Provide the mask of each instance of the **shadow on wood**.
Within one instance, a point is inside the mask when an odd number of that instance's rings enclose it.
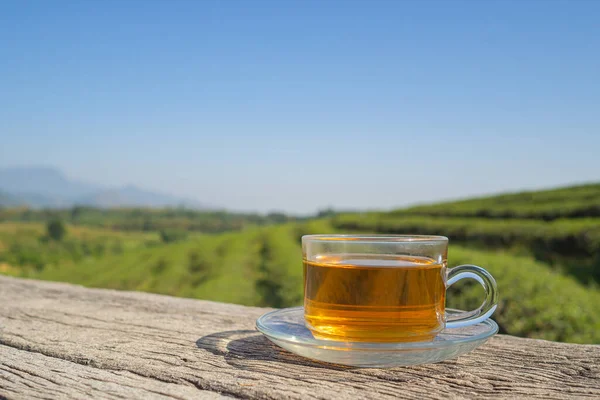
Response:
[[[229,365],[242,369],[248,369],[250,366],[240,361],[247,360],[255,360],[277,362],[289,364],[331,369],[341,371],[347,371],[355,368],[311,360],[295,355],[277,346],[270,341],[257,331],[251,330],[230,330],[216,333],[204,336],[196,341],[197,347],[210,352],[215,355],[222,356]]]

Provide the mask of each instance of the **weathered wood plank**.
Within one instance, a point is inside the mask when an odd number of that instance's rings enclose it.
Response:
[[[535,398],[600,397],[600,346],[564,344],[499,335],[475,352],[452,361],[424,366],[387,369],[356,369],[315,362],[297,357],[273,345],[254,330],[254,321],[265,309],[139,293],[84,288],[71,285],[0,277],[0,397],[15,398],[73,397],[104,396],[144,397],[157,396],[191,398],[217,394],[239,398],[437,398],[492,397]],[[55,375],[51,371],[65,371]]]
[[[199,390],[194,386],[187,384],[166,383],[150,378],[140,376],[128,371],[118,370],[105,370],[83,365],[51,357],[6,346],[0,345],[0,391],[6,397],[18,399],[54,399],[58,398],[71,399],[93,398],[98,399],[121,399],[125,398],[144,399],[177,399],[188,398],[211,399],[226,399],[229,398],[210,391]]]

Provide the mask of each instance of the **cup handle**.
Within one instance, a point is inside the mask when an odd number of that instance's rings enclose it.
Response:
[[[446,288],[458,281],[466,278],[470,278],[474,279],[482,285],[485,291],[485,299],[480,307],[472,311],[463,312],[451,321],[446,322],[446,328],[457,328],[464,327],[482,322],[491,316],[497,308],[498,294],[496,282],[492,275],[484,269],[478,266],[472,265],[461,265],[448,270],[447,277],[447,283]]]

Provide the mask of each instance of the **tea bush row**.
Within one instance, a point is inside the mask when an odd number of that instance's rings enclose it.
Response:
[[[512,219],[502,220],[471,218],[441,218],[418,216],[406,216],[382,213],[372,213],[370,214],[348,214],[339,216],[333,219],[333,224],[337,229],[388,233],[427,234],[444,235],[456,242],[463,242],[488,248],[499,248],[518,247],[525,248],[541,260],[551,261],[555,255],[564,260],[572,260],[586,266],[587,270],[577,272],[596,279],[600,278],[600,218],[568,219],[561,219],[549,222],[530,220],[520,220]]]
[[[474,264],[484,267],[496,278],[499,290],[499,306],[493,317],[501,327],[502,332],[518,336],[536,338],[556,341],[600,344],[600,291],[584,287],[573,279],[553,271],[545,265],[528,257],[510,255],[501,251],[487,252],[450,245],[449,254],[449,265]],[[476,285],[459,287],[450,290],[447,301],[448,306],[466,310],[475,309],[482,303],[482,290]]]
[[[159,243],[157,235],[149,234],[134,234],[95,229],[66,227],[61,240],[54,240],[48,236],[45,225],[39,224],[24,224],[6,223],[0,225],[0,263],[4,264],[6,269],[17,270],[33,269],[40,271],[50,265],[57,265],[69,261],[79,262],[89,258],[99,258],[112,254],[121,254],[127,250],[153,246]]]
[[[600,217],[600,184],[591,184],[550,190],[518,193],[450,202],[419,206],[395,211],[394,214],[405,214],[435,216],[475,217],[488,218],[518,218],[552,220],[562,218]]]
[[[303,284],[303,275],[300,246],[298,241],[294,240],[293,233],[293,226],[288,224],[263,229],[260,236],[262,241],[260,256],[261,262],[259,267],[260,277],[256,284],[261,297],[260,306],[285,307],[302,304]]]

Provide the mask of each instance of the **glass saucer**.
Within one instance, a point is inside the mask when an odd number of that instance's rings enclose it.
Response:
[[[454,358],[471,351],[484,343],[491,337],[498,332],[498,326],[493,320],[489,319],[472,326],[442,330],[432,341],[420,342],[373,343],[367,342],[349,342],[315,339],[311,332],[305,326],[303,306],[276,310],[265,314],[258,318],[256,325],[257,329],[273,342],[284,349],[301,356],[330,363],[360,367],[388,367],[414,365],[438,362]],[[451,320],[453,316],[463,311],[451,309],[446,309],[448,319]]]

